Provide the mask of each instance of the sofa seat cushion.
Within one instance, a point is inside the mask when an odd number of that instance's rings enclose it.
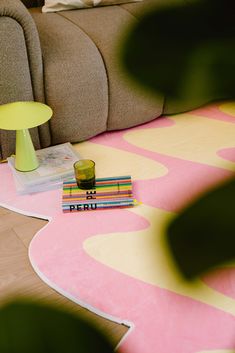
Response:
[[[45,99],[47,104],[52,108],[54,113],[50,123],[52,139],[52,144],[62,143],[67,141],[74,142],[87,139],[92,136],[106,130],[106,126],[108,111],[108,93],[107,78],[101,55],[91,39],[77,26],[63,17],[54,13],[46,14],[42,14],[40,8],[30,9],[38,29],[41,45],[43,58],[44,74]]]
[[[46,102],[54,109],[54,116],[50,122],[53,143],[61,143],[67,141],[75,142],[83,140],[107,130],[113,130],[126,128],[146,122],[162,114],[163,104],[163,97],[151,97],[142,89],[130,85],[125,72],[120,67],[118,46],[120,38],[125,32],[125,28],[138,19],[131,13],[126,5],[118,5],[85,9],[43,14],[40,8],[30,10],[38,28],[43,54]],[[130,5],[137,5],[141,3],[134,3]]]

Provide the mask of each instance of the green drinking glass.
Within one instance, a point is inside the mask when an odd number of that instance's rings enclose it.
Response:
[[[92,160],[86,159],[82,159],[77,161],[74,163],[74,171],[77,184],[80,189],[87,189],[85,190],[92,189],[95,185],[95,162]]]

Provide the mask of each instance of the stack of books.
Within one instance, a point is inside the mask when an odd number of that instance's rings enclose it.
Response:
[[[17,171],[15,168],[15,157],[13,156],[7,158],[8,164],[12,172],[13,176],[15,182],[16,190],[19,194],[26,194],[44,191],[62,187],[64,179],[71,179],[74,175],[73,164],[82,157],[80,156],[70,143],[66,143],[54,146],[35,151],[39,161],[39,167],[32,171],[25,172]]]
[[[131,176],[119,176],[115,177],[97,178],[96,181],[95,187],[89,190],[83,190],[78,187],[75,179],[67,180],[63,182],[62,207],[63,212],[67,213],[103,209],[117,208],[132,207],[136,205],[137,201],[133,198],[132,189],[132,183]]]

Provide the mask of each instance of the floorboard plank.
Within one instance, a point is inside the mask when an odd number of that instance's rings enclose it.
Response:
[[[62,306],[92,321],[102,330],[106,333],[115,346],[129,329],[126,326],[117,324],[109,320],[103,318],[93,313],[64,297],[48,286],[40,279],[34,271],[28,259],[28,247],[30,242],[33,237],[41,228],[47,224],[47,221],[22,215],[9,210],[5,208],[0,207],[0,304],[2,304],[10,299],[17,297],[27,297],[42,300],[57,305]]]

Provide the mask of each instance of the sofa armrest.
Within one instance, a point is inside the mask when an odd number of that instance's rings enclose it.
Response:
[[[1,45],[0,58],[1,65],[0,68],[0,104],[4,104],[9,102],[18,101],[32,100],[44,102],[43,73],[42,55],[41,51],[39,38],[37,29],[34,21],[28,10],[20,0],[0,0],[0,41]],[[14,133],[6,131],[0,130],[0,148],[1,158],[5,158],[15,151],[15,142]],[[31,132],[33,141],[35,148],[41,148],[38,129],[33,129]]]
[[[15,66],[17,60],[21,60],[21,69],[27,64],[30,71],[29,73],[31,77],[33,94],[34,99],[40,101],[44,100],[43,93],[43,75],[42,56],[38,32],[34,21],[29,12],[20,0],[0,0],[0,24],[1,60],[0,60],[2,68],[1,69],[2,73],[7,72],[12,74],[12,66]],[[2,74],[0,85],[4,84],[4,88],[6,91],[6,81],[2,82]],[[1,96],[0,99],[0,104],[4,103]],[[10,23],[12,27],[8,27]],[[8,98],[9,96],[9,92],[7,92]],[[21,70],[18,70],[19,75]],[[15,57],[11,55],[14,53]]]

